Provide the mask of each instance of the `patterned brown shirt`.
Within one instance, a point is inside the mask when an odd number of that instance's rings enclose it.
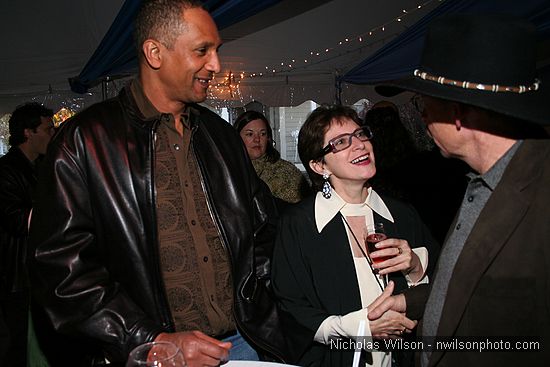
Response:
[[[229,256],[220,238],[219,232],[209,210],[206,196],[202,188],[199,167],[191,146],[192,126],[200,122],[196,113],[189,109],[188,116],[182,116],[178,123],[183,123],[183,137],[176,131],[174,116],[164,115],[156,132],[154,177],[156,186],[157,208],[157,222],[159,233],[161,268],[170,307],[177,331],[200,330],[215,337],[236,329],[232,311],[233,301],[233,289]]]

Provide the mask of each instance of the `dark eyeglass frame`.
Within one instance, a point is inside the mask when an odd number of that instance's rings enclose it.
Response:
[[[342,134],[337,136],[330,140],[326,146],[322,148],[320,156],[323,157],[327,154],[331,152],[335,153],[341,151],[348,149],[352,144],[352,138],[355,137],[362,142],[368,141],[372,139],[373,135],[372,131],[369,126],[365,125],[355,130],[351,133]],[[335,142],[348,136],[348,143],[346,147],[341,149],[336,147]],[[360,132],[365,134],[363,139],[358,135]]]

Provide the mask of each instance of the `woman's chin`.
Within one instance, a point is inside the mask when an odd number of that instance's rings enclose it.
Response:
[[[254,152],[249,154],[251,160],[254,160],[262,158],[265,154],[266,153],[258,153]]]

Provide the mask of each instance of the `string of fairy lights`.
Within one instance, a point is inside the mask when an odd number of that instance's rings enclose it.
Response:
[[[293,70],[304,69],[350,52],[373,46],[393,36],[386,31],[392,26],[403,22],[406,17],[423,10],[433,3],[441,2],[445,0],[425,0],[410,9],[403,9],[390,19],[357,35],[346,37],[333,44],[317,50],[310,50],[300,57],[283,60],[271,65],[265,65],[261,70],[247,71],[230,71],[222,75],[216,75],[208,91],[208,98],[213,101],[242,100],[240,85],[245,79],[262,78],[277,76],[286,76]],[[54,116],[55,125],[59,126],[67,119],[74,115],[79,106],[63,106]],[[0,142],[7,146],[9,134],[8,123],[9,115],[0,116]]]
[[[389,28],[393,25],[403,22],[405,18],[426,8],[432,3],[445,1],[443,0],[425,0],[410,9],[402,9],[400,12],[390,19],[357,35],[346,37],[340,40],[335,44],[329,45],[321,49],[311,50],[301,57],[297,57],[279,61],[278,63],[264,66],[262,70],[248,71],[240,71],[236,72],[231,70],[223,75],[216,75],[209,89],[209,99],[241,99],[240,84],[246,79],[271,77],[274,76],[284,76],[293,71],[306,68],[353,51],[374,45],[394,35],[379,37]]]

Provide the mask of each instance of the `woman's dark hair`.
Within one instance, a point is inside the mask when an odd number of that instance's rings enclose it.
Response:
[[[323,184],[322,176],[314,172],[309,165],[309,161],[323,161],[322,151],[325,135],[332,123],[337,123],[342,124],[344,119],[349,119],[361,126],[362,122],[357,113],[353,108],[341,105],[328,105],[319,107],[313,111],[307,118],[300,130],[298,140],[298,152],[303,165],[311,180],[315,190],[320,191]]]
[[[372,142],[374,155],[376,159],[376,167],[377,171],[376,175],[369,180],[370,185],[379,193],[383,193],[402,200],[410,200],[407,196],[410,191],[405,180],[402,176],[403,172],[406,172],[417,152],[415,143],[411,135],[402,123],[396,106],[378,107],[376,105],[365,114],[365,124],[370,127],[375,137]]]
[[[414,141],[411,135],[402,123],[397,108],[389,107],[376,107],[371,109],[365,114],[364,123],[370,127],[375,137],[372,141],[375,159],[376,157],[377,176],[381,177],[383,172],[387,169],[393,168],[396,164],[400,163],[403,159],[408,158],[417,151]]]
[[[268,137],[268,142],[266,150],[266,157],[268,162],[274,163],[280,159],[280,153],[274,147],[272,130],[268,120],[262,113],[255,111],[247,111],[238,116],[233,125],[236,130],[240,133],[243,128],[250,122],[254,120],[260,120],[264,122]]]
[[[24,133],[24,129],[31,129],[35,131],[42,123],[41,117],[53,118],[53,111],[50,109],[37,102],[30,102],[25,104],[18,106],[11,115],[8,123],[10,132],[9,141],[10,146],[17,146],[23,143],[27,140]]]

